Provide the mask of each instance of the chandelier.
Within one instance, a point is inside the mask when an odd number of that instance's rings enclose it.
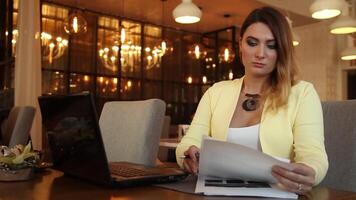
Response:
[[[120,61],[122,67],[127,68],[128,66],[129,70],[129,71],[133,72],[133,67],[136,61],[139,61],[141,58],[141,51],[142,47],[139,45],[133,45],[131,41],[127,41],[129,42],[125,43],[121,46],[120,55],[121,56]]]
[[[230,63],[234,60],[235,54],[233,50],[229,47],[224,47],[220,49],[219,58],[220,63],[226,62],[224,63]]]
[[[114,72],[115,72],[119,69],[117,67],[117,63],[119,47],[114,45],[110,49],[109,47],[105,47],[99,50],[99,57],[104,67]]]
[[[161,64],[162,58],[163,56],[168,55],[173,52],[173,47],[167,47],[170,46],[167,41],[163,40],[162,40],[161,44],[156,46],[151,47],[147,47],[145,48],[145,52],[147,63],[146,69],[151,69],[155,67],[159,68]]]
[[[193,59],[197,59],[197,60],[205,58],[207,54],[207,51],[201,46],[203,45],[197,44],[193,45],[190,49],[189,51],[188,49],[188,55],[192,57]]]
[[[118,71],[118,64],[119,60],[120,60],[121,68],[122,66],[123,70],[133,72],[135,64],[135,62],[141,59],[141,46],[132,44],[132,40],[127,42],[121,45],[121,50],[118,45],[114,45],[110,47],[105,47],[101,49],[99,49],[99,57],[101,62],[105,68],[110,70],[114,72]],[[120,59],[119,57],[119,51],[120,53]]]
[[[173,52],[173,48],[172,46],[167,39],[164,38],[163,31],[161,31],[161,34],[162,40],[159,45],[156,45],[151,48],[152,47],[146,47],[145,50],[145,54],[147,63],[146,68],[148,70],[154,68],[154,67],[159,68],[161,64],[162,60],[162,57],[169,54]],[[165,17],[164,16],[164,3],[168,0],[161,0],[162,4],[161,21],[161,26],[164,27],[164,21]]]
[[[68,46],[68,40],[64,39],[61,37],[54,37],[50,34],[45,32],[42,32],[41,35],[41,39],[42,55],[43,59],[51,64],[52,64],[53,60],[56,59],[60,58],[64,53],[66,49]]]
[[[64,53],[68,46],[68,40],[63,38],[59,36],[56,37],[46,32],[41,32],[41,39],[42,59],[49,62],[51,65],[55,59],[58,59],[63,56]],[[16,45],[18,37],[18,30],[14,29],[12,33],[13,33],[12,46],[12,50],[14,57],[15,55]]]
[[[87,32],[87,22],[83,16],[81,15],[80,11],[75,11],[70,15],[69,15],[68,19],[64,24],[64,30],[67,32],[65,33],[76,35]]]
[[[127,41],[120,46],[118,45],[114,45],[110,47],[104,47],[98,50],[99,57],[101,62],[105,68],[114,72],[118,71],[118,62],[120,61],[121,66],[123,71],[128,71],[133,72],[135,63],[141,59],[141,52],[142,48],[140,45],[136,45],[131,41]],[[147,61],[146,69],[150,69],[156,67],[160,67],[161,62],[163,55],[167,55],[173,51],[173,47],[167,47],[167,42],[164,41],[159,45],[151,47],[147,47],[144,49],[145,53],[145,57]],[[114,43],[116,44],[119,42],[115,41]]]

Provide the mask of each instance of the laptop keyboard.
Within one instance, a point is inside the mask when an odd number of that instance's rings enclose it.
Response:
[[[126,166],[118,165],[110,165],[110,169],[111,173],[118,176],[127,177],[145,176],[152,175],[156,175],[159,173],[152,172],[150,171],[137,169]]]

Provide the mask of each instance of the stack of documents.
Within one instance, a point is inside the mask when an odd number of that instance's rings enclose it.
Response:
[[[285,198],[296,199],[299,197],[294,193],[289,192],[279,188],[275,183],[278,181],[272,176],[271,171],[273,165],[279,165],[286,168],[290,168],[288,164],[275,158],[253,149],[237,144],[219,141],[211,139],[204,139],[201,148],[199,164],[199,173],[195,191],[195,193],[202,193],[206,195],[246,196],[256,196],[280,198]]]

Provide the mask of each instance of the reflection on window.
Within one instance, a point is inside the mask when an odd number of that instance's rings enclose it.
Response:
[[[79,93],[85,91],[95,92],[93,90],[94,80],[93,76],[87,75],[82,75],[74,73],[71,73],[70,76],[70,93]]]
[[[42,74],[42,90],[44,94],[66,94],[66,87],[65,81],[66,83],[66,77],[64,73],[62,72],[57,71],[53,72],[49,71],[44,71]]]
[[[121,79],[121,86],[120,91],[121,99],[126,100],[137,100],[141,98],[140,92],[141,90],[141,82],[136,80],[130,79]]]
[[[161,96],[161,87],[162,87],[159,81],[146,81],[144,85],[144,99],[155,98],[160,98]]]
[[[101,77],[97,77],[97,89],[99,96],[108,97],[118,97],[117,86],[118,82],[118,78],[111,78],[105,77],[99,76]]]
[[[98,24],[99,24],[98,31],[98,47],[99,65],[98,72],[100,73],[113,74],[117,73],[118,69],[119,51],[120,40],[119,27],[119,20],[114,18],[104,17],[99,17]]]
[[[124,20],[121,25],[125,30],[125,39],[121,45],[120,54],[121,72],[123,76],[128,77],[126,76],[133,77],[140,77],[141,72],[140,68],[141,62],[141,51],[142,47],[141,42],[141,24],[129,21]],[[121,31],[120,34],[122,35]]]
[[[233,68],[234,62],[230,62],[230,48],[236,51],[237,43],[233,43],[236,37],[232,37],[233,29],[226,31],[219,31],[201,35],[129,20],[113,16],[107,16],[86,10],[83,14],[88,23],[88,32],[82,35],[68,37],[63,28],[64,23],[70,13],[77,9],[57,5],[47,2],[42,2],[41,12],[42,44],[43,93],[52,94],[64,94],[90,91],[94,93],[100,105],[109,100],[135,100],[151,98],[160,98],[165,100],[167,104],[167,113],[172,115],[173,123],[182,122],[190,117],[194,111],[201,96],[208,87],[218,80],[237,77],[237,72]],[[14,30],[13,47],[15,53],[18,32]],[[17,11],[15,8],[13,16],[15,22],[17,16]],[[229,55],[224,49],[229,48]]]
[[[146,77],[150,79],[161,79],[161,71],[160,69],[162,58],[160,47],[162,39],[162,31],[160,27],[152,26],[147,24],[144,28],[144,45],[145,43],[144,52],[144,67],[146,71],[145,72]]]
[[[68,35],[64,32],[63,28],[63,24],[65,19],[68,15],[68,10],[61,7],[48,5],[43,3],[42,8],[42,26],[41,39],[42,59],[42,63],[44,68],[64,69],[65,64],[67,63],[68,41]]]

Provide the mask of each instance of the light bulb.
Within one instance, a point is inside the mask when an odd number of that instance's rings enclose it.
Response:
[[[68,17],[68,21],[65,22],[64,26],[64,30],[69,34],[73,34],[75,35],[85,33],[87,32],[87,22],[83,16],[78,12],[75,12]]]

